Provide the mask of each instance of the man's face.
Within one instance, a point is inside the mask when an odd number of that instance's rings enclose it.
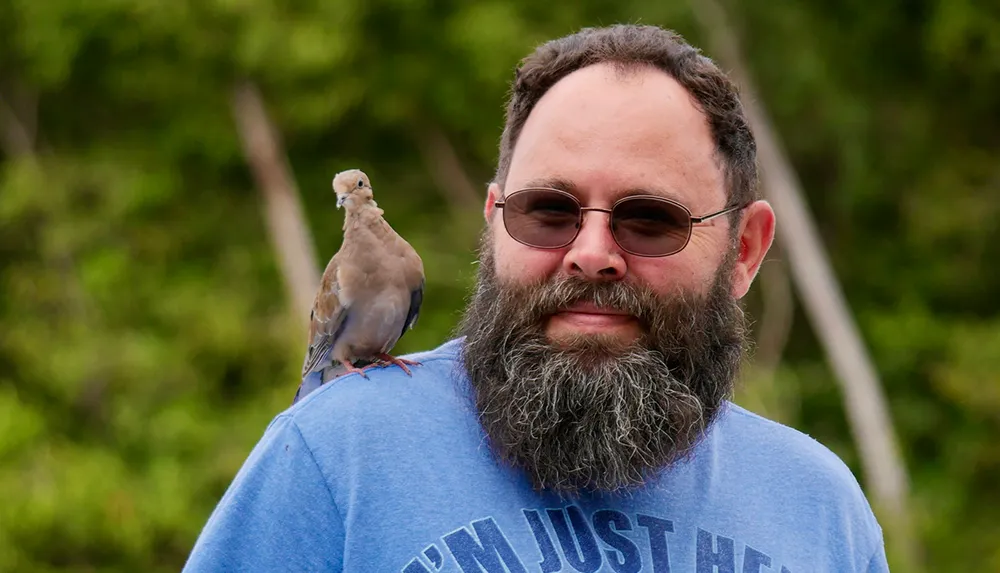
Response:
[[[523,187],[564,183],[584,206],[610,208],[617,199],[630,194],[655,194],[680,201],[697,217],[727,207],[723,175],[714,152],[715,145],[706,119],[688,92],[667,74],[651,69],[620,77],[609,65],[596,65],[579,70],[555,84],[532,111],[517,142],[504,191],[509,194]],[[587,212],[577,239],[566,248],[555,250],[536,249],[517,242],[505,231],[500,210],[494,207],[491,195],[486,214],[494,234],[494,251],[498,275],[502,280],[531,281],[561,273],[592,279],[644,283],[661,294],[677,288],[706,293],[729,243],[728,215],[696,227],[685,250],[667,257],[641,257],[627,254],[616,244],[609,230],[607,213]],[[548,333],[556,339],[575,332],[602,332],[633,339],[638,333],[635,321],[621,316],[591,313],[583,308],[555,315],[547,322]],[[490,195],[501,194],[494,185]]]
[[[605,213],[587,212],[576,240],[562,249],[538,249],[511,239],[494,204],[501,192],[494,184],[488,199],[477,290],[466,311],[460,331],[466,336],[465,361],[484,427],[494,451],[504,460],[525,470],[537,487],[572,493],[584,489],[613,490],[637,485],[690,450],[732,389],[745,342],[745,323],[737,299],[744,294],[770,240],[774,215],[755,204],[746,223],[732,235],[725,216],[695,229],[685,250],[667,257],[649,258],[627,254],[614,242]],[[655,194],[681,201],[697,217],[726,207],[723,178],[707,122],[687,92],[669,76],[653,69],[622,76],[602,64],[577,71],[554,85],[532,111],[516,146],[505,188],[508,193],[528,186],[558,186],[575,195],[584,206],[610,208],[617,199],[630,194]]]

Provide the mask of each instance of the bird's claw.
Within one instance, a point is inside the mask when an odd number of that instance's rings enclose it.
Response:
[[[412,371],[406,366],[416,366],[422,364],[419,362],[402,358],[398,358],[385,353],[376,354],[376,360],[364,366],[358,367],[347,361],[341,361],[346,370],[345,374],[356,373],[367,379],[365,371],[374,368],[378,368],[387,367],[391,365],[397,365],[408,375],[412,376]]]
[[[374,365],[374,364],[359,368],[355,366],[350,362],[342,359],[341,364],[347,369],[345,374],[356,373],[368,380],[368,377],[364,370]]]
[[[420,365],[420,362],[402,358],[395,357],[386,353],[380,353],[376,356],[381,360],[384,365],[394,364],[400,367],[407,375],[412,376],[412,373],[406,365],[415,366]]]

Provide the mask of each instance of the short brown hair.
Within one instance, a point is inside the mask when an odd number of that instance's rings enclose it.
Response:
[[[531,111],[548,89],[570,73],[593,64],[612,63],[622,72],[637,67],[652,66],[670,75],[692,95],[707,118],[722,164],[729,204],[746,204],[757,197],[756,143],[743,109],[736,86],[714,63],[675,32],[654,26],[616,25],[602,28],[585,28],[576,33],[544,43],[522,61],[516,72],[507,107],[505,128],[502,135],[495,182],[503,187],[509,172],[514,146]]]

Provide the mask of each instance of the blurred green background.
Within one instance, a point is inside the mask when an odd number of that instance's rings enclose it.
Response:
[[[304,335],[269,237],[265,202],[244,154],[232,104],[234,85],[256,84],[281,138],[302,199],[318,268],[339,248],[342,219],[329,184],[335,172],[355,166],[367,170],[387,219],[423,254],[428,284],[421,322],[395,348],[400,353],[431,348],[450,336],[470,284],[485,187],[494,167],[508,81],[518,60],[542,41],[592,25],[637,21],[671,27],[713,56],[687,2],[581,0],[576,2],[413,0],[0,0],[0,415],[0,571],[178,571],[213,507],[272,417],[290,404],[302,362]],[[759,91],[808,194],[808,202],[886,392],[911,481],[914,524],[928,572],[1000,571],[1000,41],[1000,3],[968,0],[777,0],[725,3]],[[809,433],[840,455],[861,479],[862,471],[835,378],[799,302],[787,294],[787,258],[777,244],[746,302],[763,339],[736,399],[740,404]]]

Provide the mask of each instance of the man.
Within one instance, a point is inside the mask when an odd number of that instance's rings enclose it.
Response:
[[[852,474],[834,454],[805,435],[747,412],[728,401],[746,344],[747,329],[740,305],[773,239],[774,213],[756,194],[755,144],[734,87],[714,65],[673,33],[654,27],[617,26],[586,31],[542,45],[521,64],[514,82],[495,180],[488,188],[478,281],[455,340],[420,355],[411,379],[397,367],[368,370],[369,380],[353,374],[329,382],[274,419],[208,522],[187,564],[187,571],[273,571],[524,572],[528,571],[709,572],[888,571],[880,528]]]

